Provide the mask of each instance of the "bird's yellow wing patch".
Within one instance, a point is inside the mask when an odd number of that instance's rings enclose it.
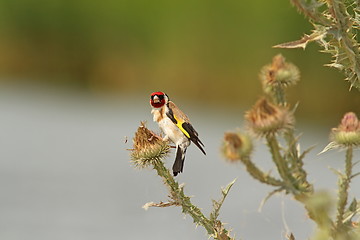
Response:
[[[184,122],[184,120],[183,122],[180,118],[179,120],[174,114],[174,118],[175,118],[177,122],[176,124],[179,129],[184,133],[186,137],[190,138],[190,134],[184,129],[182,125]]]

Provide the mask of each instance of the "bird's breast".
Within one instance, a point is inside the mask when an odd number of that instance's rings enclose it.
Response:
[[[165,135],[175,144],[187,143],[191,144],[189,140],[175,124],[169,118],[165,117],[157,123],[159,123],[159,126]]]
[[[153,120],[156,122],[160,123],[161,120],[163,120],[164,116],[163,117],[164,113],[164,109],[162,108],[160,109],[154,109],[150,112],[153,114]]]

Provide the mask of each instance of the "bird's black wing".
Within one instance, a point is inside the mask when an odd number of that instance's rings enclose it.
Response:
[[[197,132],[190,123],[186,122],[185,121],[182,125],[183,129],[188,133],[190,137],[188,138],[203,152],[206,156],[206,153],[203,148],[204,146],[204,145],[198,137],[198,133]]]

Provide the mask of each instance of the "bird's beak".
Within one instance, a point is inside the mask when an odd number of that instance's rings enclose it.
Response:
[[[153,102],[156,103],[160,103],[160,100],[158,96],[156,94],[153,99]]]

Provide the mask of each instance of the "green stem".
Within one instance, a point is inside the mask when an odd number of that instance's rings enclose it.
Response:
[[[273,93],[274,94],[273,99],[276,104],[281,106],[285,106],[286,104],[285,92],[282,86],[278,85],[276,86],[274,86]]]
[[[189,214],[197,224],[201,225],[205,228],[209,235],[215,236],[215,231],[213,226],[211,225],[210,220],[205,217],[199,208],[192,204],[189,197],[184,194],[183,189],[179,185],[170,172],[164,165],[162,161],[154,161],[154,167],[158,174],[163,180],[165,184],[169,189],[171,194],[182,208],[184,213]]]
[[[287,142],[288,148],[288,157],[290,161],[291,165],[291,169],[300,173],[301,172],[303,172],[302,166],[303,168],[303,162],[298,160],[298,152],[296,148],[296,141],[292,130],[288,129],[284,134],[284,138]]]
[[[178,183],[174,178],[168,169],[166,168],[161,160],[156,160],[158,161],[154,161],[154,168],[158,174],[163,180],[165,184],[169,189],[171,197],[175,200],[177,204],[182,206],[183,213],[188,214],[192,217],[195,223],[200,225],[204,227],[209,235],[215,239],[228,240],[234,240],[228,235],[229,231],[224,228],[222,223],[218,220],[214,221],[216,222],[212,224],[211,220],[204,216],[204,215],[198,207],[192,204],[189,197],[185,195],[182,187],[180,187]]]
[[[296,181],[292,175],[287,163],[280,153],[280,148],[277,140],[274,135],[268,135],[266,139],[272,155],[273,160],[276,165],[278,170],[281,177],[284,181],[286,189],[291,192],[296,200],[304,204],[305,208],[307,211],[310,218],[320,227],[325,226],[333,226],[332,222],[330,218],[324,210],[321,216],[323,217],[318,216],[318,212],[313,208],[309,202],[313,197],[313,191],[311,186],[311,191],[304,191],[301,189],[297,190],[295,185]]]
[[[263,183],[274,186],[282,186],[284,185],[282,181],[275,178],[266,174],[261,170],[251,161],[250,157],[243,157],[240,159],[243,164],[244,164],[246,168],[248,173],[255,179]]]
[[[291,190],[293,193],[297,193],[296,192],[293,186],[294,179],[291,175],[290,170],[285,160],[281,155],[280,152],[280,148],[277,140],[274,134],[270,134],[266,136],[268,146],[272,155],[272,158],[278,170],[280,176],[284,181],[287,190]]]
[[[339,188],[338,197],[337,210],[336,225],[336,229],[341,232],[343,230],[344,226],[343,222],[344,218],[345,208],[347,204],[349,186],[351,181],[352,167],[352,162],[353,150],[351,146],[350,145],[347,149],[346,153],[345,168],[345,174],[344,176],[340,176],[339,181]]]
[[[349,147],[348,148],[346,154],[345,171],[346,176],[349,181],[349,183],[350,183],[352,171],[352,166],[353,166],[352,164],[353,150],[351,146]]]
[[[287,129],[284,134],[284,138],[287,142],[288,147],[288,151],[287,160],[288,158],[291,165],[290,168],[294,175],[296,175],[297,183],[298,187],[297,188],[303,191],[313,192],[313,187],[307,180],[307,174],[303,167],[304,164],[302,159],[299,155],[298,150],[296,146],[297,141],[294,136],[294,130],[292,129]]]

